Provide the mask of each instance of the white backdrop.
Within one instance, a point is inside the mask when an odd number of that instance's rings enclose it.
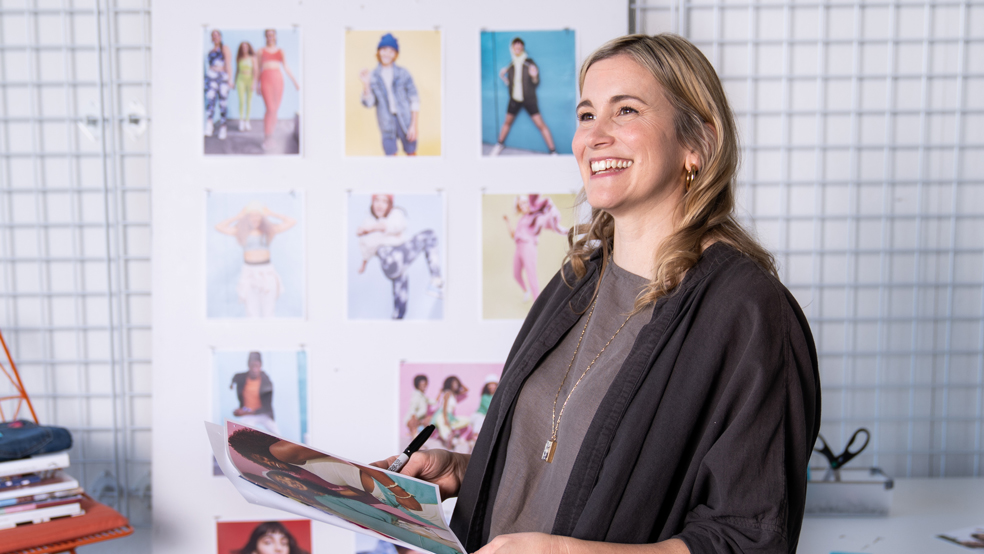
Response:
[[[209,369],[212,349],[294,350],[302,345],[308,351],[311,444],[353,459],[372,461],[398,452],[397,380],[400,360],[427,362],[503,362],[521,322],[480,320],[480,216],[482,192],[572,193],[581,185],[577,170],[570,156],[482,159],[481,143],[479,31],[496,30],[574,28],[577,32],[578,61],[605,41],[626,32],[626,1],[577,0],[528,2],[502,0],[471,10],[452,0],[387,1],[367,0],[356,3],[168,0],[155,5],[153,21],[153,184],[153,233],[154,547],[155,554],[215,552],[215,518],[278,518],[281,513],[248,505],[224,478],[213,478],[203,422],[211,415]],[[297,158],[205,158],[201,153],[201,26],[252,28],[302,25],[302,156]],[[205,321],[204,189],[216,191],[305,191],[306,320],[273,322]],[[393,193],[446,191],[448,255],[444,321],[437,322],[346,321],[345,248],[347,190],[366,193],[378,191],[382,182]],[[345,158],[342,91],[344,29],[380,30],[425,29],[440,27],[444,45],[443,156],[430,159]],[[348,553],[354,549],[352,534],[320,524],[313,525],[314,551]]]

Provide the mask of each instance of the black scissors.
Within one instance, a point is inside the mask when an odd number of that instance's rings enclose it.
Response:
[[[855,431],[844,450],[841,454],[836,455],[832,452],[823,436],[819,434],[819,439],[822,444],[822,448],[816,448],[814,451],[820,453],[826,457],[830,466],[822,481],[840,481],[840,468],[843,466],[865,449],[870,439],[870,434],[868,430],[862,427]],[[860,447],[853,451],[851,449],[859,435],[864,433],[864,442]]]

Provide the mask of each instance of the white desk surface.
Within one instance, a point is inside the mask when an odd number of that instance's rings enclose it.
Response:
[[[890,514],[884,517],[818,517],[808,516],[804,519],[798,550],[798,554],[829,554],[833,552],[876,554],[956,554],[978,552],[940,539],[935,536],[956,529],[984,525],[984,478],[947,478],[943,479],[896,479]]]

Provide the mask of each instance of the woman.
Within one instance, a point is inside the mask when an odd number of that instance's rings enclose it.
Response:
[[[254,92],[254,79],[259,73],[257,59],[252,45],[247,41],[242,41],[237,51],[237,61],[235,82],[239,103],[239,131],[251,130],[250,118],[252,97]]]
[[[211,37],[213,48],[207,53],[207,64],[204,83],[205,93],[205,106],[206,124],[204,133],[205,137],[212,137],[215,127],[219,128],[218,138],[223,141],[227,135],[226,120],[228,95],[232,86],[232,82],[229,64],[232,58],[228,46],[224,45],[220,30],[212,30]]]
[[[233,551],[233,554],[309,554],[299,547],[295,538],[283,524],[275,521],[260,523],[252,532],[245,546],[237,551]]]
[[[467,550],[481,554],[520,552],[654,552],[793,552],[796,547],[804,510],[807,465],[819,426],[819,385],[816,354],[808,325],[793,296],[777,281],[773,259],[738,223],[734,211],[734,184],[738,155],[737,132],[723,89],[709,62],[694,45],[675,35],[634,35],[613,40],[591,55],[581,67],[578,125],[572,145],[584,183],[582,196],[592,207],[592,221],[574,230],[567,263],[534,305],[510,354],[472,456],[433,449],[415,454],[402,473],[436,482],[445,496],[459,495],[451,525]]]
[[[422,373],[414,377],[413,382],[413,390],[411,393],[407,414],[404,419],[404,423],[409,433],[409,437],[414,437],[421,431],[425,424],[425,420],[432,412],[432,405],[430,400],[426,397],[426,392],[429,382],[428,377]]]
[[[392,281],[392,288],[394,308],[392,314],[392,319],[403,319],[406,313],[409,293],[409,288],[407,272],[410,266],[422,252],[425,256],[431,276],[431,281],[428,293],[440,298],[443,290],[437,236],[431,229],[423,230],[408,238],[405,231],[408,225],[405,211],[401,208],[393,206],[393,195],[376,194],[371,197],[370,214],[355,231],[362,255],[362,262],[358,270],[359,275],[364,272],[369,261],[374,255],[379,257],[384,275]]]
[[[457,417],[456,410],[458,402],[464,398],[468,391],[457,376],[452,375],[446,378],[443,384],[442,389],[435,402],[436,409],[430,422],[435,425],[438,436],[444,445],[454,451],[459,444],[459,437],[465,438],[469,432],[471,423],[468,419]]]
[[[536,300],[540,292],[537,274],[537,248],[539,235],[543,229],[549,229],[565,236],[568,231],[560,226],[561,213],[548,197],[530,193],[526,198],[517,195],[515,203],[516,212],[520,214],[514,230],[507,215],[503,215],[508,231],[516,246],[513,266],[515,279],[524,293],[523,301]],[[522,279],[525,271],[526,282]]]
[[[257,83],[258,91],[262,95],[265,107],[264,124],[264,137],[263,148],[268,151],[272,146],[271,141],[276,127],[278,111],[283,95],[283,78],[281,68],[287,75],[295,87],[299,91],[299,85],[286,63],[283,52],[277,45],[276,30],[268,28],[265,32],[266,46],[259,51],[260,77]]]
[[[470,416],[473,439],[477,437],[483,425],[493,396],[498,386],[498,376],[491,374],[486,376],[480,396],[479,405],[475,412]]]
[[[221,233],[234,237],[243,250],[243,259],[244,263],[236,289],[240,301],[244,303],[247,317],[270,317],[274,315],[277,299],[284,290],[278,273],[271,263],[270,244],[274,237],[296,226],[296,220],[288,216],[275,213],[261,203],[255,201],[250,203],[238,214],[217,224],[215,228]],[[280,221],[273,224],[271,218]]]
[[[262,359],[261,352],[249,352],[247,361],[248,371],[233,375],[229,389],[235,388],[240,406],[233,411],[233,415],[242,423],[256,427],[261,427],[274,434],[281,434],[275,421],[272,405],[274,388],[271,379],[262,369]]]

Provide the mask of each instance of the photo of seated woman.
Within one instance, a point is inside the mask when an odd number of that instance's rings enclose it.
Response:
[[[299,191],[279,193],[247,193],[210,191],[206,193],[206,236],[207,318],[300,318],[304,316],[304,239],[300,225],[303,212],[303,194]]]
[[[441,32],[437,30],[416,31],[402,30],[357,31],[348,29],[345,36],[345,150],[347,156],[439,156],[441,152],[442,82]]]
[[[363,194],[351,193],[348,205],[348,319],[437,320],[444,318],[445,260],[444,197],[442,193],[420,194]]]
[[[575,62],[576,47],[574,30],[567,29],[552,31],[481,31],[482,152],[484,156],[539,155],[572,154],[571,141],[576,127],[571,117],[577,97]]]
[[[297,27],[280,29],[243,29],[221,28],[206,29],[202,55],[204,67],[204,154],[211,155],[295,155],[300,153],[300,115],[301,111],[300,58],[300,31]]]

